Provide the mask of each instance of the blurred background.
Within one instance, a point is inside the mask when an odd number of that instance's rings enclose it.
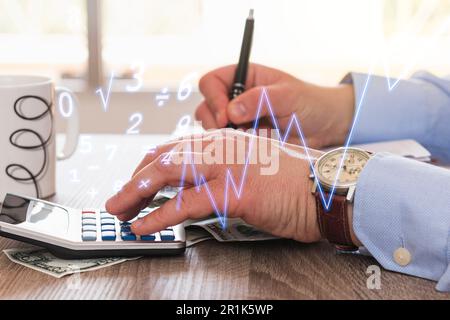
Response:
[[[57,84],[73,89],[81,100],[81,132],[114,133],[130,133],[170,133],[175,129],[180,120],[187,121],[201,99],[197,86],[199,77],[210,69],[237,62],[245,19],[250,8],[255,8],[255,31],[251,61],[279,68],[305,80],[328,85],[336,84],[349,71],[368,72],[371,67],[375,73],[395,77],[408,77],[414,70],[425,69],[439,75],[450,74],[450,0],[231,0],[225,1],[205,0],[0,0],[0,73],[5,74],[37,74],[51,76]],[[99,89],[109,98],[106,113]],[[59,131],[65,125],[60,120]]]

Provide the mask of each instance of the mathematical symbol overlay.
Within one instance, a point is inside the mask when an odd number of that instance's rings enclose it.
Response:
[[[91,188],[88,193],[88,196],[89,194],[91,198],[95,198],[98,194],[99,193],[95,188]]]
[[[156,97],[155,99],[157,102],[158,107],[162,107],[169,98],[170,97],[168,93],[168,88],[166,87],[162,89],[160,94],[156,95]]]
[[[139,189],[148,188],[150,184],[150,179],[145,179],[147,180],[141,180],[139,185]]]

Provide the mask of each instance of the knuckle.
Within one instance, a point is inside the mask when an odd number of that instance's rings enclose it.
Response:
[[[164,218],[163,208],[160,208],[157,213],[156,211],[153,215],[149,216],[149,220],[151,219],[153,220],[153,224],[158,226],[159,228],[163,229],[167,227],[168,225]],[[148,221],[143,221],[146,222]]]
[[[211,73],[206,73],[200,78],[199,83],[199,90],[200,88],[201,93],[205,94],[205,89],[209,80]]]
[[[169,166],[171,162],[171,154],[170,152],[166,152],[159,155],[156,161],[154,162],[155,170],[159,172],[159,173],[163,173],[167,171]]]
[[[215,111],[219,111],[223,109],[225,109],[226,105],[225,103],[221,103],[221,98],[220,96],[216,94],[207,98],[207,104],[210,110]]]
[[[188,192],[182,192],[181,196],[180,197],[180,208],[183,212],[184,211],[187,216],[191,216],[192,214],[192,201],[194,200],[193,197],[192,193]]]

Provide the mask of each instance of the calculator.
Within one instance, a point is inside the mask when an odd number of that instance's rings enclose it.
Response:
[[[0,212],[0,235],[9,238],[29,243],[46,248],[56,256],[66,259],[76,259],[113,256],[127,257],[134,256],[182,254],[186,248],[185,230],[181,224],[174,226],[153,234],[143,235],[135,235],[130,228],[132,222],[149,214],[170,198],[155,198],[151,205],[140,212],[133,220],[127,221],[121,221],[104,210],[87,208],[83,209],[76,209],[34,198],[12,194],[6,194]]]

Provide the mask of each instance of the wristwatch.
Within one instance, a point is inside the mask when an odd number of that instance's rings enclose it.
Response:
[[[348,207],[353,201],[357,179],[359,175],[371,156],[369,152],[356,148],[337,148],[322,155],[314,164],[314,170],[311,174],[310,178],[314,180],[312,191],[316,199],[317,216],[321,233],[329,242],[335,245],[338,250],[345,251],[356,251],[358,248],[352,243],[350,232],[351,227],[348,215]],[[322,194],[317,186],[320,184]]]

